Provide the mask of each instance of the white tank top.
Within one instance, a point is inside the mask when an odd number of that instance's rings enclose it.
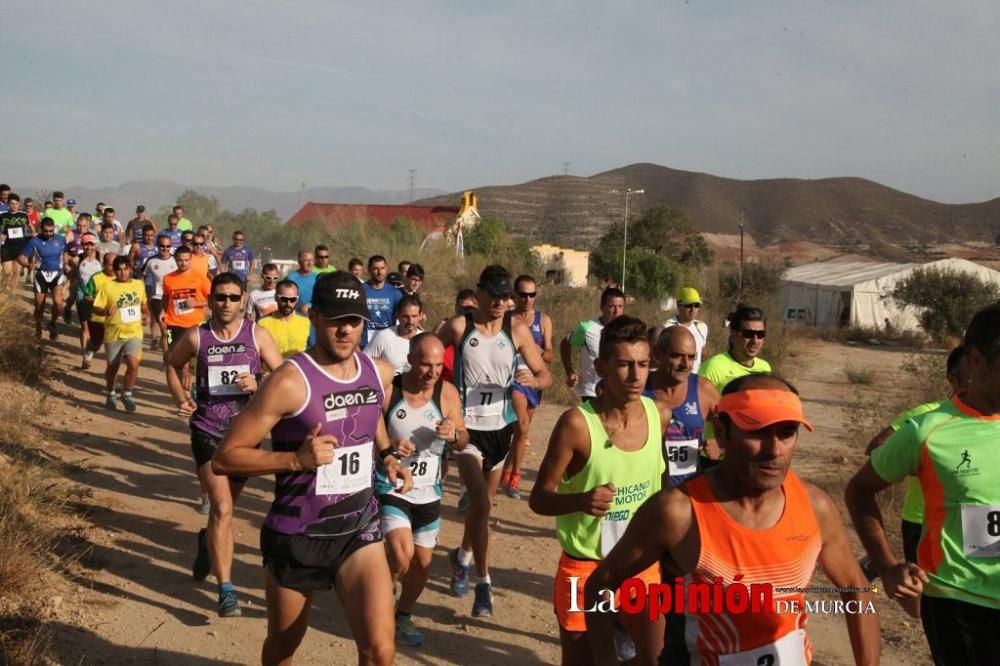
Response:
[[[408,439],[418,448],[412,455],[402,460],[401,464],[409,468],[413,478],[414,487],[407,494],[400,494],[390,485],[382,470],[378,468],[376,491],[380,494],[388,494],[413,504],[426,504],[441,500],[442,494],[440,470],[447,444],[436,436],[436,426],[443,418],[440,402],[441,383],[437,385],[430,400],[418,407],[412,405],[406,400],[402,390],[402,375],[393,379],[393,387],[389,402],[390,408],[385,416],[389,439]]]
[[[487,336],[477,329],[472,315],[466,315],[466,330],[461,342],[456,349],[454,378],[462,396],[464,416],[467,427],[474,430],[487,431],[500,430],[517,419],[511,403],[511,394],[515,373],[515,359],[517,352],[512,337],[510,312],[504,315],[501,331],[495,336]]]

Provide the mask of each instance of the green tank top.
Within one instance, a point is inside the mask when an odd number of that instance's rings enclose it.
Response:
[[[582,470],[572,477],[560,479],[556,492],[562,494],[583,493],[610,482],[614,484],[616,491],[614,503],[604,518],[578,512],[556,516],[556,531],[563,550],[570,556],[578,559],[599,560],[606,556],[624,533],[629,521],[641,504],[661,489],[661,478],[665,468],[660,439],[660,417],[654,401],[642,396],[641,401],[645,412],[648,432],[644,447],[632,452],[626,452],[610,444],[610,440],[591,404],[585,403],[577,407],[585,417],[588,427],[591,445],[590,456]]]

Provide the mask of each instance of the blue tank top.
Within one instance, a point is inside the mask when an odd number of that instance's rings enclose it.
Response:
[[[541,322],[542,313],[536,310],[534,314],[534,318],[530,328],[532,337],[540,350],[544,350],[544,334]]]
[[[285,417],[271,429],[273,451],[295,452],[318,422],[322,424],[321,433],[335,436],[341,444],[335,449],[333,462],[314,471],[276,474],[275,498],[263,525],[282,534],[330,537],[361,531],[378,515],[378,504],[374,489],[374,471],[379,462],[375,453],[374,439],[382,412],[384,397],[379,374],[373,361],[363,354],[355,353],[353,358],[359,370],[352,380],[336,380],[320,367],[308,353],[303,352],[287,359],[301,374],[308,390],[306,402],[297,413]]]
[[[670,487],[675,486],[701,470],[700,447],[703,439],[704,421],[701,411],[699,395],[699,376],[691,374],[688,379],[687,391],[683,402],[672,410],[671,418],[664,436],[664,456],[670,476]],[[646,397],[653,398],[655,394],[649,383],[643,393]]]
[[[180,247],[182,239],[182,230],[178,229],[172,230],[168,228],[159,232],[158,236],[164,236],[170,239],[173,249]]]
[[[153,247],[148,247],[140,242],[139,246],[139,250],[134,260],[133,271],[133,278],[138,279],[143,275],[145,264],[147,260],[157,255],[158,249],[154,241]],[[152,284],[152,280],[147,275],[146,284]]]
[[[238,332],[230,341],[219,340],[211,328],[211,321],[198,326],[199,341],[196,369],[196,400],[198,407],[191,419],[191,427],[214,437],[222,437],[232,421],[250,400],[251,394],[242,392],[235,384],[235,379],[241,374],[247,372],[256,375],[259,381],[262,370],[260,355],[256,343],[254,323],[244,319]]]

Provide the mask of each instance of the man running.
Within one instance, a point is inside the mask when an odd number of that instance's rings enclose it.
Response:
[[[309,318],[296,312],[298,300],[298,289],[297,284],[289,280],[281,280],[275,290],[275,296],[277,311],[260,319],[258,323],[268,331],[276,342],[279,352],[283,357],[288,358],[307,349],[310,332],[310,323]]]
[[[174,257],[177,269],[163,277],[163,309],[161,320],[167,332],[167,342],[170,347],[187,329],[198,326],[205,320],[204,311],[208,304],[208,297],[211,292],[211,283],[207,276],[192,269],[191,264],[192,251],[186,247],[176,249]]]
[[[183,206],[179,205],[175,205],[172,209],[172,213],[176,216],[178,223],[177,228],[182,231],[194,231],[194,226],[191,220],[190,220],[185,217],[185,212]]]
[[[278,265],[271,263],[263,265],[261,276],[262,286],[250,292],[247,304],[246,318],[258,321],[275,312],[278,308],[275,298],[276,294],[276,286],[281,279]]]
[[[995,663],[1000,649],[1000,634],[996,631],[1000,617],[1000,490],[994,473],[1000,466],[1000,357],[1000,303],[977,311],[967,328],[963,344],[969,383],[965,395],[956,395],[936,409],[908,421],[881,446],[872,451],[870,459],[849,482],[845,495],[854,526],[889,596],[897,600],[913,617],[920,617],[935,665]],[[925,515],[915,563],[900,559],[887,538],[876,495],[909,476],[917,476],[925,497]]]
[[[395,375],[399,375],[409,370],[410,341],[417,335],[421,333],[420,324],[423,318],[422,304],[418,296],[403,296],[398,303],[394,319],[398,321],[397,325],[378,331],[364,349],[364,353],[373,359],[380,358],[388,363],[393,369]]]
[[[368,261],[369,280],[363,284],[371,319],[367,322],[361,344],[363,350],[377,332],[390,327],[395,323],[394,316],[402,295],[398,288],[387,283],[387,263],[385,257],[381,255],[372,255]]]
[[[126,248],[131,244],[131,240],[125,236],[125,230],[123,224],[116,218],[114,208],[109,206],[104,208],[102,212],[102,216],[100,221],[102,230],[105,224],[110,224],[113,230],[113,240],[121,246]]]
[[[199,231],[192,234],[190,247],[192,251],[191,262],[191,269],[196,272],[200,273],[211,280],[210,267],[210,259],[211,255],[206,251],[206,240],[204,232]]]
[[[15,193],[10,193],[7,200],[7,211],[0,213],[0,243],[0,263],[2,263],[3,276],[9,291],[14,292],[18,284],[21,267],[17,259],[23,252],[32,235],[30,222],[27,214],[19,209],[21,203],[19,195]]]
[[[100,274],[104,268],[96,250],[96,237],[91,234],[84,234],[80,240],[83,251],[74,268],[75,278],[71,283],[76,285],[76,300],[80,324],[80,346],[82,358],[81,368],[86,370],[90,368],[94,353],[103,345],[103,317],[99,324],[100,332],[91,331],[97,326],[91,324],[93,313],[93,300],[100,288],[95,284],[88,297],[87,288],[94,276]],[[114,255],[111,256],[107,270],[113,279],[113,263]]]
[[[316,345],[291,358],[274,371],[252,401],[232,423],[215,456],[212,471],[228,475],[276,475],[276,498],[261,530],[269,630],[261,653],[264,666],[290,662],[307,629],[309,611],[314,591],[334,588],[347,615],[362,664],[392,664],[395,652],[391,578],[379,528],[379,509],[373,486],[374,467],[381,465],[394,488],[400,480],[404,494],[412,488],[411,473],[400,465],[400,455],[390,445],[382,416],[383,390],[393,376],[388,366],[358,353],[358,346],[368,312],[363,290],[351,274],[336,272],[318,277],[309,316],[316,331]],[[270,432],[273,452],[257,448]]]
[[[719,401],[719,393],[708,380],[695,374],[693,370],[697,357],[697,345],[695,337],[686,326],[671,326],[662,330],[654,349],[658,370],[650,374],[647,395],[655,400],[660,410],[661,419],[666,424],[663,442],[669,480],[663,487],[673,487],[700,471],[708,460],[716,460],[719,456],[715,438],[706,439],[705,426]]]
[[[238,230],[233,233],[232,240],[232,245],[222,253],[222,265],[221,270],[231,272],[240,277],[246,285],[254,260],[254,254],[251,248],[246,245],[246,239],[245,234]]]
[[[151,348],[158,348],[165,354],[167,350],[168,336],[163,316],[163,296],[164,292],[163,281],[166,276],[177,270],[177,263],[172,255],[173,247],[170,237],[162,233],[156,237],[156,244],[157,254],[146,260],[144,267],[144,278],[151,317],[155,322],[157,332],[152,336]]]
[[[560,357],[565,373],[567,386],[574,388],[581,401],[586,402],[596,397],[597,377],[594,368],[594,361],[597,357],[600,337],[602,328],[624,312],[625,295],[620,289],[609,287],[602,292],[600,300],[601,314],[598,318],[580,322],[560,343]],[[580,366],[580,374],[576,372],[573,365],[572,349],[582,347]]]
[[[53,194],[53,207],[45,211],[44,216],[52,220],[55,226],[56,233],[63,238],[73,229],[75,221],[72,214],[65,206],[65,198],[63,192],[56,190]]]
[[[92,308],[94,313],[104,318],[104,340],[107,363],[105,377],[107,393],[106,408],[112,410],[116,409],[117,376],[123,360],[126,366],[123,391],[121,400],[127,412],[136,411],[133,393],[138,377],[143,338],[143,328],[149,316],[145,286],[140,280],[132,279],[132,264],[127,256],[119,256],[114,259],[113,266],[115,280],[106,282],[97,293]]]
[[[93,312],[93,304],[97,294],[106,283],[115,280],[115,274],[113,266],[117,255],[109,253],[101,257],[101,271],[93,274],[87,282],[83,289],[83,297],[78,306],[81,316],[81,328],[86,331],[86,342],[83,349],[84,360],[81,368],[89,370],[95,353],[103,346],[104,338],[104,326],[106,318]],[[83,236],[88,237],[96,248],[96,237],[91,234]]]
[[[650,352],[643,321],[622,315],[603,327],[595,370],[604,383],[601,396],[565,412],[555,426],[530,497],[530,507],[537,514],[556,517],[556,531],[563,551],[556,571],[553,599],[560,632],[563,665],[590,663],[591,647],[587,644],[585,614],[574,610],[572,600],[581,598],[585,582],[621,536],[638,508],[660,490],[665,466],[660,444],[663,431],[656,403],[642,395],[648,376]],[[659,653],[663,638],[663,621],[650,622],[645,615],[621,616],[642,663],[651,663]],[[659,582],[659,564],[653,561],[639,577],[650,583]]]
[[[363,275],[364,271],[364,264],[360,258],[352,257],[348,263],[348,271],[355,276],[359,283],[363,283],[364,281]]]
[[[469,503],[461,545],[448,554],[452,570],[451,591],[458,596],[465,596],[469,589],[469,571],[474,557],[477,577],[472,615],[476,617],[491,617],[493,613],[493,597],[488,565],[489,521],[492,504],[505,460],[510,451],[515,417],[510,401],[514,380],[530,388],[544,389],[550,385],[551,377],[528,327],[512,321],[506,305],[512,294],[511,275],[503,266],[491,265],[483,269],[477,287],[478,308],[473,312],[452,318],[441,328],[440,337],[444,346],[455,344],[455,383],[462,395],[464,417],[470,433],[470,444],[457,454],[459,472],[466,489]],[[522,355],[525,367],[517,371],[516,354]]]
[[[25,245],[17,260],[21,266],[27,267],[33,258],[37,263],[34,279],[34,317],[37,337],[41,338],[42,332],[46,295],[51,293],[52,297],[51,319],[48,328],[51,341],[58,337],[56,328],[59,315],[62,310],[64,298],[64,286],[67,281],[67,256],[65,252],[66,242],[64,237],[55,235],[55,224],[51,218],[45,217],[42,221],[39,235],[32,237]]]
[[[748,594],[751,585],[771,585],[776,599],[788,602],[788,613],[765,607],[758,612],[742,612],[721,601],[714,604],[706,596],[687,595],[685,612],[666,617],[666,636],[660,664],[808,664],[813,650],[805,631],[804,593],[779,590],[809,587],[817,562],[833,586],[848,590],[840,593],[841,600],[872,612],[844,615],[856,664],[876,665],[879,659],[880,631],[872,593],[855,591],[869,586],[851,551],[837,506],[825,492],[800,479],[790,468],[801,424],[811,431],[797,394],[787,382],[772,376],[753,376],[736,379],[723,390],[714,427],[725,456],[718,465],[676,487],[655,495],[638,510],[614,550],[605,557],[586,583],[582,608],[589,608],[604,597],[602,590],[617,590],[626,579],[659,563],[663,577],[674,590],[691,590],[691,585],[718,590],[722,600]],[[588,637],[596,664],[618,664],[611,638],[612,614],[586,613]]]
[[[313,268],[313,272],[317,274],[321,274],[335,271],[337,269],[330,262],[330,249],[325,245],[320,244],[314,247],[315,266]]]
[[[167,227],[158,235],[162,236],[166,236],[170,239],[173,250],[175,250],[183,244],[183,231],[178,227],[179,220],[178,216],[171,214],[167,219]]]
[[[298,297],[297,310],[304,315],[308,315],[314,289],[318,275],[313,272],[314,260],[314,254],[306,250],[300,250],[298,254],[298,269],[285,277],[296,284],[298,288]]]
[[[218,582],[218,614],[222,617],[235,617],[241,614],[238,598],[231,582],[231,573],[234,543],[232,527],[233,507],[246,481],[245,477],[226,477],[213,474],[211,460],[232,419],[244,408],[257,388],[265,365],[270,371],[282,364],[282,358],[269,334],[244,317],[244,290],[242,278],[232,273],[222,273],[212,280],[210,304],[211,318],[203,324],[187,330],[168,352],[165,365],[167,383],[181,418],[190,419],[192,451],[201,485],[208,493],[211,507],[207,527],[198,532],[198,552],[192,571],[195,580],[204,580],[211,569]],[[196,360],[196,391],[194,400],[180,378],[192,360]]]
[[[129,221],[125,228],[125,237],[130,243],[142,242],[144,237],[143,233],[144,228],[148,223],[153,229],[155,237],[157,230],[155,222],[149,218],[144,205],[138,205],[136,209],[136,217]]]
[[[146,273],[146,265],[148,261],[159,254],[154,226],[147,222],[140,231],[141,239],[132,243],[128,250],[128,255],[133,266],[132,274],[134,278],[143,281],[147,289],[147,300],[151,297],[149,286],[154,283]],[[156,334],[159,324],[152,317],[157,317],[159,313],[154,313],[150,319],[149,324],[151,339],[151,348],[155,348],[159,345]],[[133,236],[125,234],[129,239]]]
[[[97,248],[100,255],[111,253],[118,255],[129,253],[127,249],[123,252],[123,246],[115,240],[115,226],[110,222],[102,222],[100,226]]]
[[[386,541],[390,570],[394,578],[403,582],[396,608],[396,638],[412,646],[421,646],[424,640],[423,634],[414,624],[411,616],[414,605],[425,587],[440,527],[442,488],[441,466],[447,448],[460,451],[468,442],[459,394],[453,385],[441,381],[444,348],[439,339],[430,333],[421,333],[406,342],[410,348],[407,371],[393,378],[390,398],[384,404],[383,410],[390,441],[407,442],[416,448],[400,462],[412,472],[414,489],[405,494],[397,492],[383,473],[377,472],[376,486],[382,511],[381,528]]]
[[[702,300],[697,290],[690,287],[684,287],[679,290],[676,296],[677,313],[664,323],[664,327],[681,326],[690,331],[694,338],[696,347],[696,356],[692,372],[697,373],[702,361],[710,356],[707,344],[708,336],[708,324],[696,318],[700,312]]]
[[[698,374],[711,382],[721,394],[726,385],[735,378],[752,374],[771,374],[771,365],[759,356],[763,347],[766,334],[766,317],[760,308],[748,306],[741,306],[729,316],[730,324],[730,332],[727,351],[715,355],[709,358],[700,366]]]
[[[512,403],[517,418],[514,428],[514,436],[511,453],[506,462],[501,476],[500,487],[510,498],[521,499],[520,485],[522,464],[530,443],[529,436],[531,422],[535,411],[540,404],[542,395],[541,391],[525,387],[515,382]],[[538,285],[531,275],[521,275],[514,281],[515,293],[515,307],[512,317],[513,322],[523,324],[528,327],[545,363],[549,365],[554,359],[554,349],[552,341],[552,320],[547,314],[535,309],[538,293]]]

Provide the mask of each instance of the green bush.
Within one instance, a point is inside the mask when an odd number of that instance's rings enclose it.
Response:
[[[947,336],[961,337],[966,326],[976,311],[1000,299],[1000,290],[996,285],[980,280],[976,275],[956,270],[929,267],[918,268],[897,283],[888,297],[902,307],[918,309],[917,317],[924,331],[934,339],[940,340]]]

